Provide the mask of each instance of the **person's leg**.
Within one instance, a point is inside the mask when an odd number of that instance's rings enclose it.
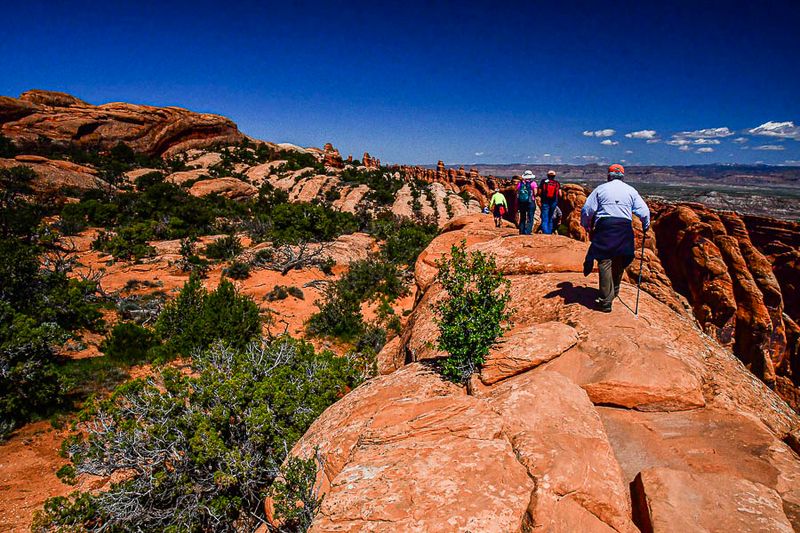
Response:
[[[617,256],[612,259],[612,270],[613,292],[615,298],[618,297],[622,277],[624,273],[626,265],[625,262],[625,258]]]
[[[602,310],[609,310],[611,309],[614,297],[613,264],[613,259],[603,259],[598,261],[599,271],[599,287],[600,293],[599,304]]]
[[[526,234],[531,235],[533,230],[536,205],[533,201],[529,204],[528,211],[528,224],[526,230]]]
[[[550,234],[552,230],[551,229],[551,205],[548,201],[543,201],[541,207],[541,222],[542,232],[545,234]]]
[[[527,220],[528,209],[525,203],[521,203],[518,205],[519,227],[519,234],[522,235],[526,234]]]

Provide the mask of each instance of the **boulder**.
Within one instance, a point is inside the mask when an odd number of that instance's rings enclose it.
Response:
[[[205,196],[214,194],[235,200],[240,200],[250,198],[258,194],[258,189],[252,185],[236,178],[227,177],[202,180],[194,183],[188,192],[194,196]]]

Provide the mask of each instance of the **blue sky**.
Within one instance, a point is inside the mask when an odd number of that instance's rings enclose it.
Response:
[[[387,161],[409,163],[473,163],[626,161],[630,164],[688,164],[736,162],[783,164],[800,160],[800,1],[591,2],[551,1],[509,2],[311,2],[286,0],[279,2],[106,2],[25,0],[4,5],[4,28],[0,38],[0,94],[14,96],[31,87],[66,91],[95,104],[120,101],[183,107],[226,115],[236,121],[245,133],[266,140],[318,146],[330,141],[344,153],[359,156],[365,149]]]

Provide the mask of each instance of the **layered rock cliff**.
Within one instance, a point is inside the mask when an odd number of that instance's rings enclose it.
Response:
[[[0,97],[0,133],[20,144],[36,143],[41,136],[57,143],[77,145],[101,149],[110,149],[120,142],[124,142],[137,152],[155,156],[169,155],[191,148],[206,147],[214,144],[239,142],[245,139],[234,122],[222,116],[197,113],[175,107],[157,107],[124,103],[111,103],[95,106],[68,94],[49,91],[32,90],[24,93],[18,98]]]
[[[586,243],[555,235],[517,236],[512,228],[495,229],[484,216],[457,217],[419,258],[415,276],[423,295],[400,339],[386,347],[380,356],[381,375],[354,390],[320,416],[291,453],[309,458],[317,452],[323,461],[317,479],[324,501],[311,531],[564,531],[790,531],[800,526],[800,457],[786,444],[800,428],[798,416],[723,346],[697,328],[694,321],[648,294],[642,295],[638,319],[629,308],[635,298],[635,286],[624,282],[618,303],[609,315],[592,310],[598,278],[581,274]],[[462,240],[472,249],[496,255],[498,267],[511,282],[513,324],[466,389],[441,380],[428,363],[443,354],[435,349],[436,327],[431,317],[443,291],[435,281],[435,258],[447,254],[452,243]]]

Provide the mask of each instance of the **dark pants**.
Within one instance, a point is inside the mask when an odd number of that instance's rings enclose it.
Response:
[[[614,298],[618,296],[621,280],[626,268],[632,261],[633,257],[629,256],[616,256],[609,259],[598,260],[599,273],[600,306],[606,309],[611,309]]]
[[[519,233],[522,235],[528,235],[532,234],[536,204],[535,202],[521,202],[518,204],[519,220]]]
[[[554,229],[553,227],[552,218],[553,213],[557,204],[557,197],[556,199],[548,200],[542,199],[541,206],[541,229],[544,234],[552,234]]]

